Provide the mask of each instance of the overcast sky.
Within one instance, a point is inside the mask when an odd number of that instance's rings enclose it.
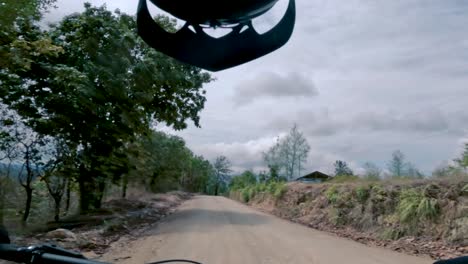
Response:
[[[401,149],[410,161],[427,173],[443,162],[454,158],[459,153],[462,142],[468,139],[468,1],[458,0],[297,0],[297,25],[291,41],[283,48],[251,63],[213,74],[217,80],[207,86],[207,103],[201,115],[201,128],[191,127],[179,133],[195,152],[211,160],[218,155],[225,155],[231,160],[236,170],[249,169],[260,170],[263,166],[261,153],[273,144],[278,135],[286,133],[295,122],[304,133],[311,147],[306,170],[332,171],[332,163],[337,159],[346,160],[357,170],[368,160],[384,168],[393,150]],[[279,20],[287,4],[287,0],[280,0],[276,8],[254,23],[259,31],[265,31]],[[83,1],[60,0],[56,9],[46,16],[48,20],[56,21],[65,14],[82,10]],[[137,1],[116,1],[92,0],[92,4],[101,5],[105,2],[111,11],[117,8],[126,13],[135,14]]]

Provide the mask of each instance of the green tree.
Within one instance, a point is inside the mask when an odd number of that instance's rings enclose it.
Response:
[[[350,169],[348,165],[345,161],[338,160],[334,162],[335,172],[335,176],[350,176],[354,175],[353,171]]]
[[[127,144],[148,133],[151,125],[155,123],[163,123],[176,129],[184,129],[187,125],[187,120],[191,119],[198,126],[199,114],[205,103],[203,84],[211,81],[211,76],[192,66],[180,63],[155,51],[138,38],[135,30],[136,23],[133,17],[124,14],[108,12],[104,7],[95,8],[86,3],[84,13],[68,16],[49,32],[44,33],[35,28],[21,28],[22,39],[32,42],[50,38],[51,43],[42,41],[37,46],[45,51],[22,67],[11,67],[7,74],[3,74],[0,98],[19,113],[33,129],[39,133],[63,139],[67,144],[79,146],[77,182],[80,190],[80,207],[82,211],[100,207],[103,190],[110,174],[114,181],[128,171],[129,161],[124,152]],[[160,19],[165,23],[169,20]]]
[[[191,159],[191,164],[189,173],[189,177],[190,181],[186,185],[185,189],[190,191],[195,192],[210,194],[208,188],[210,181],[214,176],[214,169],[210,162],[202,157],[204,156],[193,156]]]
[[[468,143],[465,143],[463,152],[462,153],[460,158],[455,159],[455,161],[465,172],[466,174],[468,171]]]
[[[248,171],[245,171],[240,175],[233,177],[229,185],[229,189],[236,190],[244,188],[248,186],[253,185],[257,183],[257,179],[255,175],[252,171],[246,170]]]
[[[43,54],[48,52],[45,50],[38,47],[42,44],[45,44],[48,40],[47,38],[43,39],[37,39],[31,42],[29,38],[21,38],[20,30],[21,32],[26,25],[30,27],[41,18],[43,12],[47,10],[56,0],[3,0],[0,4],[0,69],[6,69],[14,67],[22,68],[25,66],[29,65],[30,60]]]

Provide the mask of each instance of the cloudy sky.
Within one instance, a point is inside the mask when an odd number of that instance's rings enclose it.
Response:
[[[218,155],[225,155],[231,160],[236,170],[249,169],[259,170],[263,167],[261,153],[273,144],[277,136],[286,133],[295,122],[306,136],[311,147],[307,169],[331,172],[333,162],[337,159],[345,160],[358,170],[367,160],[384,167],[393,150],[399,149],[404,152],[409,160],[427,173],[440,164],[458,155],[462,142],[468,139],[468,0],[347,0],[297,0],[298,17],[295,31],[290,42],[280,50],[248,64],[213,74],[218,79],[207,86],[207,103],[202,113],[201,128],[192,127],[177,133],[185,138],[189,146],[197,153],[213,160]],[[287,0],[280,0],[277,7],[253,23],[259,31],[265,31],[278,21],[287,4]],[[65,14],[82,10],[83,1],[60,0],[57,9],[47,15],[47,20],[56,21]],[[100,5],[107,2],[107,7],[134,14],[138,1],[117,1],[91,0],[93,4]]]

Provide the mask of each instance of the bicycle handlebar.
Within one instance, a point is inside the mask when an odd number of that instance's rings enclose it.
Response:
[[[34,264],[110,264],[108,263],[95,261],[86,259],[83,255],[77,252],[66,250],[57,246],[47,244],[39,246],[24,247],[20,247],[10,244],[0,244],[0,259],[8,260],[19,263]],[[468,256],[453,259],[437,261],[433,264],[463,264],[468,263]],[[166,260],[154,262],[151,264],[156,264],[182,262],[196,264],[202,264],[198,262],[189,260],[175,260]]]
[[[42,263],[53,264],[107,264],[103,262],[89,260],[80,254],[76,252],[63,249],[53,245],[45,245],[34,247],[19,247],[14,245],[8,244],[0,244],[0,248],[1,258],[7,260],[20,263],[29,263],[38,264]]]
[[[95,261],[87,259],[81,254],[77,252],[64,249],[54,245],[48,244],[38,246],[20,247],[10,244],[0,244],[0,259],[8,260],[19,263],[34,264],[110,264],[103,262]],[[202,264],[191,260],[174,259],[172,260],[166,260],[154,262],[151,264],[175,263],[182,263],[182,262],[194,264]]]

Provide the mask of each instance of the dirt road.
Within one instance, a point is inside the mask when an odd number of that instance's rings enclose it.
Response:
[[[136,241],[116,243],[111,249],[101,260],[117,263],[146,263],[158,260],[176,258],[183,258],[195,260],[208,264],[274,264],[278,263],[293,264],[383,264],[388,263],[411,264],[427,264],[432,263],[431,259],[410,256],[379,248],[373,248],[348,240],[340,238],[296,224],[256,211],[246,206],[222,197],[197,196],[183,204],[178,211],[170,216],[155,228]]]

